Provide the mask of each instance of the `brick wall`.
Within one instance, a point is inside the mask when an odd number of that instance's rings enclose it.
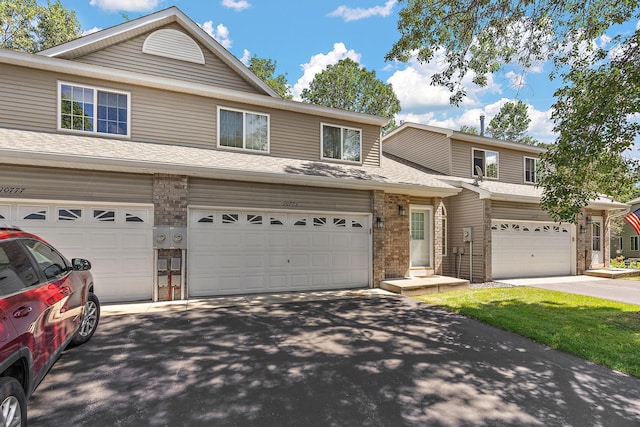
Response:
[[[384,191],[374,190],[371,197],[372,203],[373,223],[372,229],[373,231],[373,287],[379,287],[381,281],[385,279],[386,260],[385,259],[385,233],[386,229],[380,229],[376,227],[377,217],[384,218],[385,214],[385,196]]]
[[[410,222],[409,209],[410,199],[408,195],[390,194],[385,194],[384,211],[385,229],[385,278],[393,278],[404,277],[409,274],[410,262]],[[404,216],[399,215],[399,208],[400,204],[404,208],[405,212]]]
[[[154,174],[153,191],[154,213],[154,224],[158,226],[174,226],[187,227],[188,188],[188,177],[163,174]]]

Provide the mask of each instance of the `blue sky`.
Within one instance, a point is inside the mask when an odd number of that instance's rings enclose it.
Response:
[[[398,37],[397,18],[402,5],[394,0],[88,0],[60,0],[64,6],[75,11],[85,33],[123,23],[123,12],[133,19],[170,6],[176,6],[208,32],[234,55],[245,62],[252,55],[277,61],[277,74],[285,74],[296,99],[317,72],[347,56],[374,72],[380,80],[392,84],[403,109],[396,119],[450,128],[456,130],[465,125],[479,127],[479,115],[485,115],[487,124],[504,103],[517,98],[528,104],[531,121],[528,133],[539,141],[552,142],[555,138],[552,132],[551,107],[554,101],[553,94],[559,82],[547,79],[551,64],[539,64],[525,74],[517,68],[509,67],[493,76],[486,87],[480,88],[470,83],[466,86],[468,96],[459,108],[449,105],[449,91],[430,85],[430,76],[441,68],[437,59],[428,64],[384,62],[384,57]]]

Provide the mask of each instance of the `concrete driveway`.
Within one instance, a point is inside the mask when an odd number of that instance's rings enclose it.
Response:
[[[499,280],[501,282],[516,286],[527,286],[559,291],[602,298],[622,302],[640,305],[640,281],[623,280],[602,278],[583,275],[584,276],[574,276],[534,278]]]
[[[381,294],[356,293],[339,297],[306,298],[290,301],[268,299],[203,300],[169,306],[148,305],[140,312],[122,307],[105,310],[100,327],[89,344],[66,351],[29,401],[29,426],[325,426],[636,426],[640,424],[640,379],[630,377],[549,348],[523,338],[406,298]]]

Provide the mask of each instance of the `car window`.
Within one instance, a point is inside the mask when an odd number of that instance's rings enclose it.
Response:
[[[0,295],[6,295],[17,292],[26,287],[34,285],[38,283],[38,276],[24,250],[15,240],[0,241]]]
[[[36,260],[40,268],[44,273],[45,277],[49,280],[55,279],[63,276],[67,273],[69,269],[63,257],[49,246],[42,242],[37,240],[23,240],[24,243]]]

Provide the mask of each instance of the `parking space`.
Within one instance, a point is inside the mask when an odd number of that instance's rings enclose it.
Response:
[[[66,351],[29,401],[29,426],[213,426],[217,425],[294,426],[402,426],[598,425],[637,426],[640,422],[640,380],[610,370],[463,317],[403,297],[362,292],[346,292],[339,295],[297,298],[270,297],[215,299],[176,304],[108,307],[100,327],[89,344]]]

